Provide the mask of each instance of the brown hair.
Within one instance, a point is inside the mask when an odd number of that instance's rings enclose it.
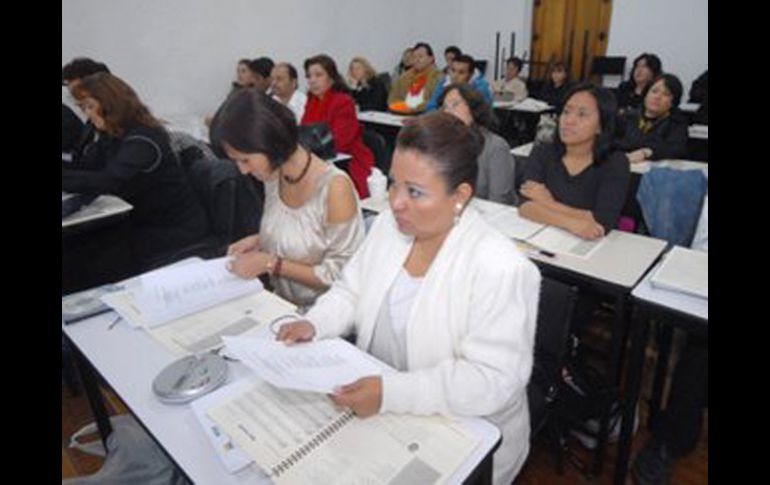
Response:
[[[332,80],[333,83],[331,89],[339,92],[348,93],[349,90],[344,80],[339,73],[335,61],[329,56],[324,54],[321,54],[305,59],[304,68],[306,76],[309,76],[309,69],[312,65],[319,64],[322,68]]]
[[[87,97],[93,98],[100,104],[99,113],[104,119],[106,132],[115,136],[122,136],[129,127],[139,125],[154,128],[164,129],[161,124],[151,113],[147,106],[143,104],[131,87],[121,79],[109,73],[101,72],[84,77],[74,90],[73,94],[76,100],[81,101]]]

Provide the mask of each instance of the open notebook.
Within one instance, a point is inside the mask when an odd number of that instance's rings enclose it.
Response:
[[[678,246],[674,246],[665,257],[662,263],[650,280],[653,287],[680,292],[708,299],[708,253]]]
[[[326,394],[277,388],[261,380],[255,379],[248,381],[240,381],[215,392],[223,397],[206,409],[206,415],[263,469],[276,484],[289,483],[325,484],[331,483],[406,484],[444,483],[461,465],[480,443],[480,439],[462,424],[445,417],[381,414],[363,419],[355,417],[351,411],[337,408]]]

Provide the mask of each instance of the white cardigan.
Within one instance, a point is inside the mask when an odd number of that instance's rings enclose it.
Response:
[[[470,205],[445,240],[427,273],[415,298],[406,329],[408,371],[383,374],[382,412],[484,416],[501,428],[503,442],[495,454],[494,482],[509,484],[518,472],[529,450],[529,414],[525,388],[531,374],[540,282],[539,270],[516,247],[513,242],[488,225]],[[333,337],[356,331],[358,347],[366,351],[369,347],[378,312],[412,246],[413,238],[400,233],[391,212],[387,210],[380,214],[364,242],[345,267],[341,276],[304,316],[316,327],[316,338]]]

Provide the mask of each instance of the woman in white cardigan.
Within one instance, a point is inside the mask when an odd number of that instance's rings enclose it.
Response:
[[[529,449],[529,415],[525,388],[531,373],[540,277],[537,268],[505,237],[488,225],[469,203],[473,194],[480,145],[478,133],[455,117],[442,112],[422,116],[400,131],[391,169],[390,209],[380,214],[365,241],[345,267],[341,278],[319,299],[302,320],[282,325],[277,339],[295,343],[357,332],[357,346],[395,368],[398,372],[364,378],[340,388],[332,399],[363,417],[382,412],[484,416],[500,428],[504,439],[494,456],[494,483],[510,484],[523,464]]]

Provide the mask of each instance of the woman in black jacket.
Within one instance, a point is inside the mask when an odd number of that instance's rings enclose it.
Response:
[[[672,74],[663,74],[655,79],[644,91],[644,101],[642,109],[630,111],[622,118],[623,122],[621,128],[622,135],[618,141],[618,147],[625,152],[631,164],[648,160],[675,159],[684,157],[687,152],[688,129],[687,120],[678,109],[683,89],[680,80]]]
[[[556,107],[557,112],[560,112],[566,93],[571,89],[572,85],[569,80],[565,65],[561,62],[557,62],[550,68],[546,82],[541,89],[536,97],[541,100],[546,102],[550,105]]]
[[[204,210],[169,144],[168,133],[137,96],[133,89],[120,79],[108,73],[98,73],[85,77],[73,90],[74,97],[97,131],[111,136],[112,143],[102,146],[98,155],[103,159],[97,170],[62,168],[62,190],[75,193],[110,194],[122,198],[134,207],[130,214],[132,248],[142,266],[174,250],[200,241],[207,235],[208,225]]]
[[[649,53],[644,53],[634,59],[632,71],[629,79],[620,84],[617,91],[617,97],[618,107],[621,113],[623,113],[630,109],[640,108],[642,104],[645,89],[651,84],[652,80],[658,77],[662,71],[662,64],[660,59],[657,55]]]
[[[361,57],[354,57],[350,62],[348,74],[348,83],[350,87],[352,96],[361,111],[371,110],[382,111],[387,111],[387,102],[388,92],[382,81],[377,76],[377,72],[365,58]]]

